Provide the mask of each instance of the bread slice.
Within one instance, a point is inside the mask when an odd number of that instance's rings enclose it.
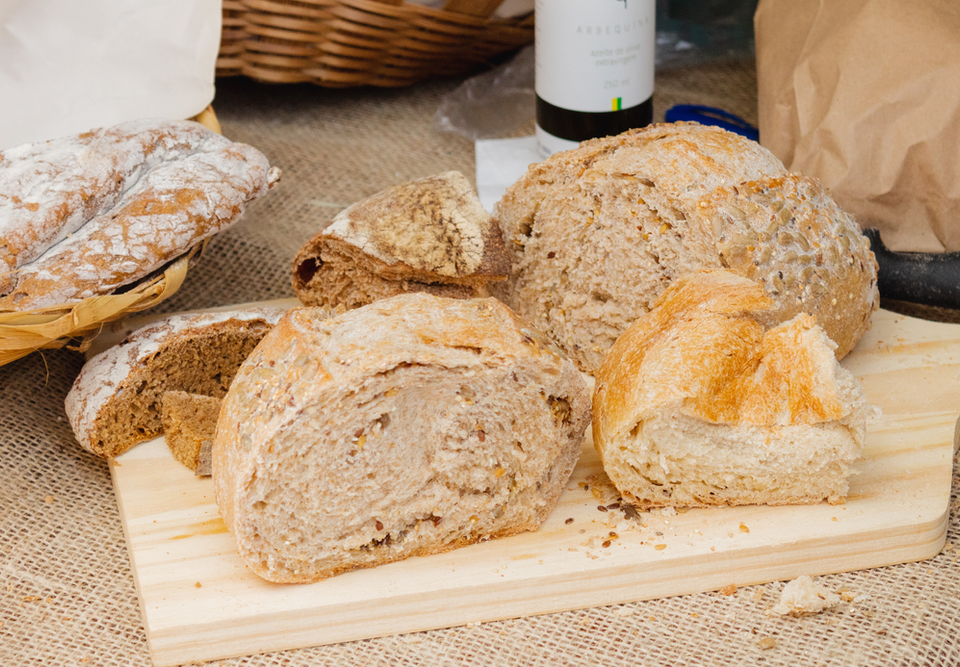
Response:
[[[847,492],[851,465],[862,451],[868,410],[858,381],[835,360],[834,345],[810,315],[802,314],[767,331],[748,315],[771,307],[771,300],[757,283],[722,270],[680,277],[658,300],[651,311],[637,320],[615,343],[598,371],[593,400],[593,436],[606,472],[626,501],[642,506],[704,507],[713,505],[831,503],[841,502]]]
[[[211,473],[211,452],[222,399],[180,391],[169,391],[162,394],[161,409],[161,421],[165,442],[176,460],[199,475],[208,477]]]
[[[505,194],[494,212],[513,262],[510,279],[494,292],[526,319],[556,341],[584,371],[593,373],[616,338],[680,276],[705,269],[726,268],[759,281],[774,305],[763,314],[768,325],[789,320],[801,311],[812,315],[837,344],[838,359],[850,351],[868,327],[870,315],[879,306],[875,260],[856,222],[839,208],[816,181],[786,171],[773,154],[755,142],[716,127],[679,123],[662,124],[590,141],[533,166]]]
[[[418,293],[391,297],[328,319],[323,311],[306,307],[290,311],[242,366],[222,405],[213,452],[213,472],[217,504],[243,559],[256,574],[273,582],[311,582],[352,570],[445,551],[480,541],[536,529],[553,508],[578,459],[582,437],[590,417],[589,391],[583,377],[558,349],[495,299],[454,300]]]
[[[399,293],[422,292],[453,298],[489,297],[487,284],[505,279],[509,266],[499,229],[484,209],[467,179],[458,172],[446,172],[390,188],[348,207],[298,252],[293,265],[293,289],[304,305],[355,308]]]
[[[84,366],[68,394],[65,403],[67,415],[79,443],[87,450],[102,457],[116,457],[140,442],[154,438],[162,433],[161,415],[163,395],[172,390],[222,398],[241,363],[285,312],[276,308],[255,309],[171,316],[137,330],[124,341],[92,358]]]

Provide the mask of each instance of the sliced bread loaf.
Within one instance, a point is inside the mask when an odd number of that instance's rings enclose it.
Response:
[[[117,456],[140,442],[154,438],[162,433],[161,413],[164,393],[176,390],[222,398],[241,363],[285,312],[275,308],[256,308],[248,310],[171,316],[137,330],[121,343],[95,356],[85,364],[65,400],[66,412],[78,441],[88,451],[103,457]]]
[[[213,475],[218,506],[245,562],[260,576],[274,582],[310,582],[355,569],[448,550],[480,541],[536,529],[551,511],[579,456],[582,436],[590,417],[589,390],[575,366],[553,345],[495,299],[453,300],[419,293],[392,297],[330,318],[315,308],[290,310],[242,366],[222,405],[213,452]]]
[[[505,279],[509,266],[499,229],[485,210],[467,179],[458,172],[445,172],[384,190],[345,209],[322,231],[305,244],[293,261],[293,287],[301,303],[312,306],[355,308],[379,299],[407,292],[425,292],[438,296],[465,298],[489,296],[487,284]]]
[[[605,470],[625,499],[644,507],[659,506],[698,507],[715,505],[815,503],[825,499],[837,503],[847,494],[851,465],[863,447],[868,410],[858,381],[835,360],[834,345],[809,315],[800,315],[767,331],[747,314],[772,307],[760,284],[724,270],[681,277],[617,340],[598,371],[593,402],[593,437]]]

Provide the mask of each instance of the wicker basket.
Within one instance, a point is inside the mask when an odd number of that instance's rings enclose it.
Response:
[[[458,74],[534,41],[533,14],[507,19],[491,18],[503,0],[448,0],[441,10],[400,0],[224,0],[222,41],[217,66],[217,76],[244,75],[263,82],[282,83],[311,82],[325,87],[378,86],[404,86],[432,76]]]
[[[104,324],[150,308],[173,295],[183,283],[191,262],[198,258],[208,240],[197,245],[156,273],[146,277],[123,293],[94,296],[73,304],[48,307],[26,312],[0,311],[0,366],[40,349],[60,348],[72,344],[82,351],[98,333]],[[219,133],[220,125],[212,109],[209,107],[193,119]]]

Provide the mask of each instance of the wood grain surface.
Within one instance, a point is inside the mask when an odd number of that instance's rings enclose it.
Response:
[[[957,417],[960,412],[960,325],[933,323],[882,311],[875,314],[873,328],[843,364],[860,378],[869,401],[883,411],[870,425],[863,459],[857,463],[845,505],[746,507],[633,513],[616,506],[617,497],[588,438],[582,457],[553,514],[538,531],[441,554],[348,573],[312,585],[277,585],[261,580],[244,566],[217,511],[211,480],[198,478],[172,458],[161,438],[139,446],[112,462],[111,467],[152,656],[157,667],[235,656],[719,589],[732,583],[738,586],[922,560],[939,553],[945,538]]]

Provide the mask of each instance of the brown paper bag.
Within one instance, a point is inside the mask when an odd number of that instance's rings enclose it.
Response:
[[[878,227],[885,244],[893,250],[936,252],[960,250],[960,3],[956,0],[760,0],[755,16],[760,141],[792,170],[820,179],[841,206],[855,216],[863,228]]]

